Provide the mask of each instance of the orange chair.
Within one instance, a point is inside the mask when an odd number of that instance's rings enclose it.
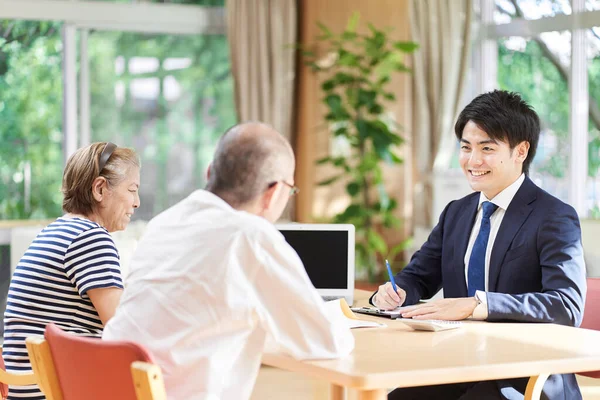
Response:
[[[587,278],[587,293],[583,320],[581,326],[583,328],[594,330],[600,330],[600,278]],[[600,378],[600,371],[591,371],[589,372],[581,372],[577,374],[593,378]]]
[[[152,363],[151,355],[140,345],[129,342],[112,342],[78,336],[63,331],[54,324],[49,324],[46,328],[44,338],[38,337],[27,338],[26,343],[33,370],[39,381],[47,400],[102,400],[106,399],[125,400],[167,400],[160,368]]]
[[[4,362],[2,357],[0,356],[0,399],[5,400],[8,395],[8,385],[23,386],[32,385],[37,383],[36,377],[33,373],[25,374],[17,374],[6,372]],[[2,351],[2,349],[0,346],[0,355]]]

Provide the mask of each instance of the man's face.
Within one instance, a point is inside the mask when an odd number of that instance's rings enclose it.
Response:
[[[463,130],[459,162],[473,190],[483,192],[488,199],[493,199],[497,194],[516,181],[522,172],[523,162],[526,158],[529,146],[527,142],[522,142],[512,150],[507,142],[499,142],[492,139],[473,122],[469,121]]]

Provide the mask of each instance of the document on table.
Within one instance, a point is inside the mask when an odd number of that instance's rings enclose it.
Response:
[[[405,311],[408,306],[398,307],[392,310],[385,310],[377,308],[371,307],[359,307],[351,308],[351,312],[363,314],[372,315],[389,318],[393,319],[402,318],[401,314]]]
[[[379,309],[379,311],[383,314],[389,315],[393,317],[394,318],[402,318],[402,314],[406,309],[410,307],[411,306],[399,306],[392,310],[385,310]]]
[[[352,312],[344,298],[342,298],[337,300],[325,302],[325,306],[326,312],[331,319],[337,319],[345,322],[349,328],[376,327],[384,327],[388,325],[382,323],[360,319],[356,314]]]

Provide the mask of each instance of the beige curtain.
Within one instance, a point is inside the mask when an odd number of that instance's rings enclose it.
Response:
[[[228,37],[231,53],[232,71],[235,84],[235,99],[239,121],[256,120],[268,123],[291,140],[295,66],[295,51],[291,46],[297,42],[297,11],[296,0],[226,0]]]
[[[295,45],[297,41],[297,7],[296,0],[226,0],[228,41],[230,48],[236,107],[239,121],[255,120],[268,123],[285,136],[293,145],[292,134],[295,69]],[[284,212],[280,220],[290,220],[294,213],[295,201],[291,198]]]
[[[432,215],[433,201],[432,179],[434,172],[434,164],[441,150],[451,150],[454,145],[453,126],[459,110],[465,79],[468,72],[471,36],[472,0],[411,0],[411,31],[413,40],[421,46],[414,55],[413,94],[413,108],[414,112],[413,139],[416,180],[414,202],[414,219],[415,227],[431,227],[437,220],[438,216]]]

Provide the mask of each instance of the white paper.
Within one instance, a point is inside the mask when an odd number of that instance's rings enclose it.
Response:
[[[385,324],[374,321],[365,320],[359,319],[359,317],[351,311],[344,299],[339,299],[337,300],[325,302],[325,308],[327,314],[331,320],[337,320],[341,323],[345,323],[350,329],[365,327],[385,327]]]
[[[351,329],[365,327],[383,327],[387,326],[387,325],[383,323],[379,323],[374,321],[370,321],[358,319],[355,320],[353,319],[346,318],[346,322]]]

